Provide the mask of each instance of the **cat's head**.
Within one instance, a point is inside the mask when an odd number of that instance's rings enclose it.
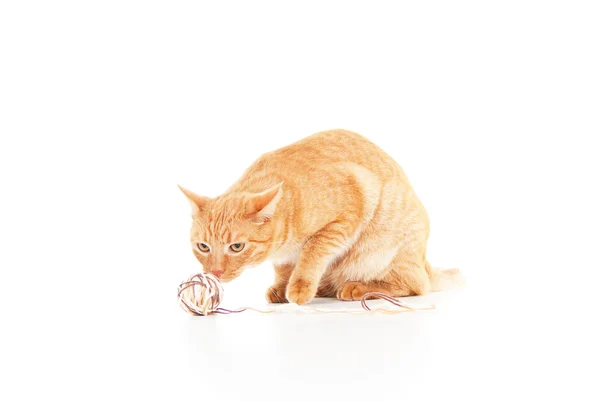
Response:
[[[214,198],[209,198],[198,195],[184,188],[180,188],[189,201],[192,209],[192,225],[190,233],[191,246],[195,256],[203,266],[205,272],[211,272],[225,282],[229,281],[239,276],[245,268],[257,265],[266,260],[273,241],[274,227],[274,216],[277,205],[282,195],[282,183],[260,193],[247,193],[227,194]]]

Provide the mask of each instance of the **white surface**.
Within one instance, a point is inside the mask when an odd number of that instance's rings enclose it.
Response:
[[[0,332],[0,399],[158,399],[201,398],[362,399],[532,399],[544,396],[597,400],[598,322],[599,242],[598,145],[600,98],[598,2],[406,2],[398,3],[303,2],[294,8],[283,3],[120,2],[1,2],[0,7],[0,270],[0,305],[3,328]],[[397,315],[244,314],[209,318],[188,318],[175,303],[176,284],[200,268],[188,247],[189,209],[176,183],[211,197],[225,190],[258,155],[320,130],[336,126],[366,134],[401,163],[430,214],[433,229],[428,251],[433,266],[461,267],[470,286],[462,291],[435,294],[413,302],[435,302],[436,311]],[[260,305],[273,272],[261,265],[225,287],[227,306]]]
[[[234,315],[206,317],[188,317],[173,304],[174,292],[165,290],[164,297],[153,296],[145,310],[90,310],[88,314],[72,313],[61,319],[59,315],[31,316],[28,326],[40,328],[37,332],[20,334],[30,339],[28,355],[34,363],[21,360],[19,381],[8,383],[28,395],[55,394],[68,399],[89,398],[145,399],[212,398],[232,400],[248,397],[257,398],[279,394],[289,400],[322,397],[364,398],[397,396],[412,399],[528,399],[553,396],[592,399],[596,393],[590,385],[595,379],[596,371],[582,367],[584,361],[597,355],[592,348],[597,339],[596,334],[572,327],[580,317],[577,309],[566,308],[557,303],[544,304],[522,296],[502,295],[492,300],[488,291],[467,289],[409,299],[415,303],[435,303],[437,310],[392,315],[368,314],[363,315],[287,313],[261,314],[249,311]],[[317,302],[331,308],[351,306],[359,310],[359,303]],[[35,387],[27,380],[36,376]]]

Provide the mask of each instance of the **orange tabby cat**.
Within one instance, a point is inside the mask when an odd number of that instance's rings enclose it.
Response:
[[[438,290],[454,276],[459,275],[457,270],[433,270],[425,257],[429,231],[428,216],[401,168],[388,154],[360,135],[344,130],[333,130],[318,133],[293,144],[262,156],[248,168],[241,178],[220,197],[207,198],[180,187],[192,206],[191,242],[194,254],[207,272],[211,272],[226,282],[238,277],[245,268],[270,260],[275,268],[275,283],[265,292],[269,302],[292,302],[303,305],[314,297],[336,297],[342,300],[358,300],[367,292],[375,291],[397,296],[419,295]]]

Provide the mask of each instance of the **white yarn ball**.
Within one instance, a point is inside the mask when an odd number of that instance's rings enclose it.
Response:
[[[185,311],[193,315],[200,316],[206,316],[213,313],[227,313],[231,311],[219,308],[224,293],[222,285],[216,276],[209,273],[198,273],[190,277],[179,285],[178,290],[178,297],[180,304]]]

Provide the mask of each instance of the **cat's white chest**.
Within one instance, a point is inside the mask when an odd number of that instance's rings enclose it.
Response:
[[[270,256],[268,259],[275,265],[291,264],[294,265],[298,262],[302,249],[302,244],[290,244],[282,247]]]

